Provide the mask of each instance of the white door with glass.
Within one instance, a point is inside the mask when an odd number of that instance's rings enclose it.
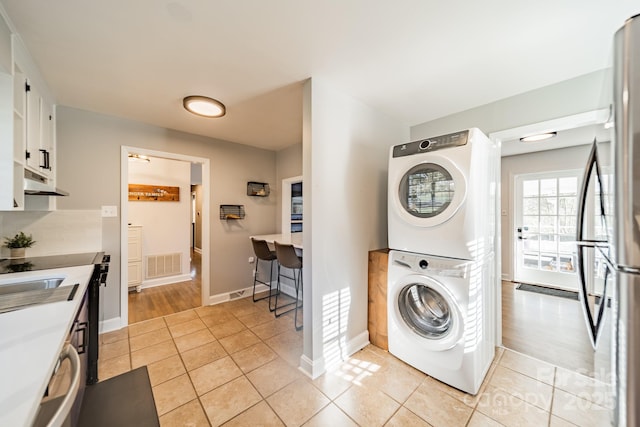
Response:
[[[578,194],[582,171],[563,171],[546,173],[519,175],[515,180],[515,255],[514,281],[518,282],[547,285],[557,288],[577,291],[579,285],[576,270],[576,233]]]

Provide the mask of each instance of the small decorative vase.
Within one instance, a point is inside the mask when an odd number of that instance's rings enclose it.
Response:
[[[22,247],[24,248],[10,248],[10,257],[13,258],[24,258],[25,256],[26,248]]]

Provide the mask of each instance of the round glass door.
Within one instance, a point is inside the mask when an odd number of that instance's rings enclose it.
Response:
[[[446,169],[439,165],[432,163],[422,163],[411,168],[403,177],[399,186],[399,200],[406,212],[418,218],[429,218],[437,216],[448,208],[454,198],[456,188],[454,180],[452,176]]]
[[[400,314],[407,325],[416,333],[425,338],[435,340],[445,338],[454,327],[454,315],[450,306],[446,298],[431,287],[417,283],[413,283],[404,287],[400,292],[398,299],[398,307]]]

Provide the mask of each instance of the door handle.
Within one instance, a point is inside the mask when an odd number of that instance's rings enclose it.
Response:
[[[527,238],[525,237],[523,237],[523,231],[528,231],[528,227],[518,227],[517,230],[518,237],[517,235],[518,240],[527,240]]]

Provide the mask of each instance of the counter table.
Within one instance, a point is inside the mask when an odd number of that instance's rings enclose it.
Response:
[[[291,244],[297,249],[301,251],[303,248],[303,232],[298,233],[280,234],[259,235],[249,236],[258,240],[264,240],[269,244],[273,245],[275,240],[276,241],[281,244]]]

